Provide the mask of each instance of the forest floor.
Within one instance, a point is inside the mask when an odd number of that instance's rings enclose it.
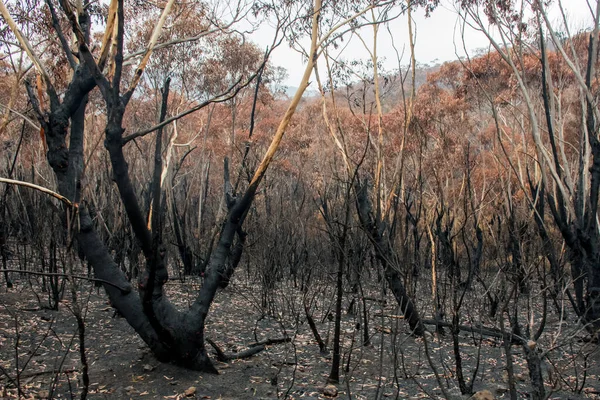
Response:
[[[215,361],[220,375],[199,373],[157,361],[123,318],[116,317],[103,292],[93,288],[81,289],[79,300],[86,309],[86,352],[89,365],[90,399],[174,399],[185,398],[208,399],[320,399],[324,398],[389,399],[443,398],[440,381],[451,398],[464,399],[457,386],[451,335],[427,335],[427,353],[422,338],[411,337],[389,294],[388,302],[368,301],[370,345],[361,346],[364,325],[358,326],[359,317],[344,312],[342,330],[344,343],[342,378],[340,384],[327,387],[326,383],[331,365],[331,355],[322,355],[304,318],[303,301],[289,288],[282,287],[269,299],[270,317],[262,311],[260,289],[233,283],[229,288],[219,293],[212,307],[206,334],[227,353],[242,351],[253,342],[290,336],[291,342],[272,345],[250,358],[223,363]],[[0,289],[0,398],[17,398],[16,384],[21,387],[21,398],[79,398],[82,380],[76,323],[67,293],[57,312],[42,308],[48,294],[31,289],[26,281],[18,281],[13,289]],[[597,345],[584,342],[585,332],[573,328],[568,321],[549,322],[544,367],[551,399],[600,398],[600,351]],[[479,359],[475,390],[489,389],[497,399],[509,398],[503,346],[499,339],[464,332],[460,336],[465,375],[469,381]],[[333,338],[332,297],[320,296],[327,300],[313,304],[315,322],[324,339]],[[519,398],[527,398],[530,390],[527,369],[521,348],[516,344],[512,347]],[[183,307],[192,301],[198,282],[170,282],[167,286],[170,297]]]

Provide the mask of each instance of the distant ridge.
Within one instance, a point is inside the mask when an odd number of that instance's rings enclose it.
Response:
[[[298,89],[298,87],[292,86],[287,86],[285,89],[284,94],[289,98],[293,97]],[[306,98],[315,97],[319,95],[318,91],[314,90],[313,90],[309,88],[304,93],[302,98]]]

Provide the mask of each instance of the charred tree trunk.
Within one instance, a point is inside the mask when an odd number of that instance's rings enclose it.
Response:
[[[86,208],[83,206],[79,208],[80,229],[77,237],[86,258],[92,267],[97,278],[112,283],[104,286],[112,305],[124,316],[127,321],[147,344],[160,361],[167,361],[171,359],[169,350],[160,340],[143,311],[141,301],[137,293],[133,291],[131,286],[122,272],[114,262],[108,250],[97,234]]]
[[[318,331],[317,327],[312,316],[308,305],[306,301],[304,303],[305,315],[307,319],[308,324],[319,346],[320,352],[321,355],[325,355],[329,353],[326,345]]]
[[[338,268],[336,276],[336,297],[335,314],[334,331],[332,364],[330,374],[328,378],[328,382],[335,383],[339,383],[341,359],[341,345],[340,341],[341,329],[342,302],[343,298],[343,281],[345,258],[345,241],[346,227],[345,225],[343,234],[344,238],[339,240],[344,243],[340,243],[341,247],[339,250]]]
[[[540,353],[535,342],[532,341],[531,343],[523,345],[526,357],[532,388],[531,395],[531,399],[536,400],[542,400],[547,398],[544,383],[542,371],[542,361]]]
[[[240,227],[237,232],[237,239],[233,247],[230,252],[230,255],[227,261],[227,265],[223,276],[220,283],[220,288],[224,289],[227,288],[241,260],[242,255],[244,250],[245,240],[247,235]]]
[[[350,214],[350,196],[353,185],[349,182],[345,187],[343,200],[344,211],[341,231],[337,228],[329,210],[327,198],[322,196],[321,202],[322,206],[321,213],[325,221],[333,252],[337,261],[335,314],[334,325],[333,353],[331,370],[327,381],[333,383],[338,383],[340,379],[341,351],[341,324],[343,293],[343,288],[344,272],[347,261],[347,244]]]
[[[598,123],[595,112],[598,106],[597,101],[595,104],[586,98],[586,121],[587,135],[592,155],[592,164],[590,168],[590,181],[589,204],[584,217],[584,229],[580,234],[587,257],[586,267],[585,271],[588,275],[585,317],[596,329],[596,334],[600,339],[600,250],[598,226],[598,208],[600,192],[600,140],[598,136]],[[588,48],[588,56],[585,82],[588,90],[593,91],[593,84],[596,74],[596,66],[598,59],[598,37],[599,31],[598,20],[599,16],[597,14],[594,29],[590,36]]]
[[[386,280],[411,329],[415,335],[421,336],[424,332],[424,328],[419,315],[412,300],[408,295],[402,281],[402,276],[392,263],[393,257],[392,251],[388,242],[383,235],[383,230],[381,226],[382,222],[376,222],[373,213],[372,205],[368,197],[368,182],[359,183],[357,179],[355,184],[357,196],[357,207],[361,224],[373,243],[376,255],[383,268]]]
[[[587,139],[587,143],[581,141],[581,149],[587,148],[591,155],[591,160],[584,159],[585,151],[580,150],[579,169],[580,181],[573,200],[565,197],[559,189],[553,196],[548,189],[546,195],[547,201],[555,223],[558,227],[569,250],[569,258],[575,293],[576,312],[595,328],[597,335],[600,328],[600,250],[597,215],[600,189],[600,140],[598,136],[597,103],[588,95],[582,101],[582,113],[585,117],[585,124],[582,128],[581,137]],[[542,91],[545,113],[552,153],[558,177],[555,183],[560,184],[563,179],[559,158],[554,141],[553,128],[552,85],[543,33],[540,29],[541,58],[543,82]],[[598,58],[598,21],[596,16],[594,28],[589,37],[585,82],[581,84],[581,90],[591,92]],[[589,163],[589,182],[584,181],[585,169]],[[567,206],[567,201],[573,201],[572,205],[573,213]]]
[[[248,187],[240,199],[228,198],[228,212],[215,248],[210,257],[204,282],[194,303],[187,312],[179,312],[163,295],[162,287],[168,277],[160,244],[160,191],[155,184],[156,219],[152,224],[152,232],[148,227],[131,180],[123,150],[127,141],[124,137],[123,119],[126,107],[138,83],[161,27],[167,17],[169,6],[164,12],[149,44],[148,51],[133,77],[128,89],[121,93],[124,55],[124,0],[117,0],[114,10],[116,25],[111,37],[114,50],[110,78],[104,75],[106,56],[101,56],[97,62],[88,46],[90,22],[87,8],[73,10],[70,1],[58,0],[72,27],[78,46],[76,54],[80,63],[76,63],[72,50],[58,27],[57,34],[74,73],[65,94],[60,97],[45,74],[46,91],[50,101],[50,111],[42,110],[31,85],[27,89],[34,109],[45,133],[48,150],[47,157],[58,181],[59,192],[67,196],[79,219],[78,230],[75,235],[81,250],[99,279],[105,281],[104,286],[112,304],[126,319],[161,361],[171,360],[187,368],[211,372],[217,372],[208,356],[204,342],[204,327],[207,315],[226,270],[228,259],[239,259],[241,252],[231,251],[236,233],[240,232],[259,185],[269,166],[307,86],[315,62],[318,57],[319,37],[318,22],[320,17],[321,1],[315,0],[312,27],[310,56],[298,91],[291,102],[273,138]],[[86,97],[97,84],[106,104],[105,147],[109,154],[113,177],[132,230],[145,258],[147,268],[139,283],[142,300],[132,289],[124,274],[112,258],[109,251],[95,230],[87,205],[79,199],[78,184],[83,168],[83,127]],[[52,2],[47,1],[54,21],[56,20]],[[70,146],[65,143],[70,124],[71,128]],[[160,159],[160,140],[159,136],[155,156]],[[234,95],[242,88],[241,84],[228,92]],[[268,57],[267,53],[260,68],[266,64]]]
[[[173,197],[172,210],[172,214],[174,230],[177,246],[181,260],[183,264],[184,275],[191,275],[194,271],[194,259],[193,252],[187,244],[185,238],[185,226],[182,226],[184,218],[180,218],[178,213],[175,199]]]
[[[219,287],[224,289],[228,286],[236,268],[239,264],[243,253],[246,235],[242,228],[242,224],[240,222],[236,230],[237,241],[230,247],[228,255],[225,261],[226,263],[225,269],[221,276]],[[229,165],[229,159],[225,157],[224,164],[225,199],[228,210],[231,211],[235,206],[237,202],[233,187],[230,180]],[[247,209],[241,217],[242,221],[246,218]]]
[[[568,298],[573,299],[570,290],[565,285],[555,248],[544,223],[545,217],[545,186],[543,182],[536,184],[533,183],[532,179],[528,177],[530,190],[533,198],[537,199],[533,215],[536,223],[538,235],[542,242],[542,247],[544,255],[550,266],[550,271],[552,282],[550,288],[550,293],[558,314],[562,313],[559,298],[560,293],[564,290]],[[579,309],[574,303],[573,305],[575,310]]]
[[[444,224],[444,216],[448,214],[444,205],[441,203],[436,220],[436,228],[435,232],[439,242],[439,251],[441,264],[446,267],[448,277],[453,282],[461,282],[461,270],[454,249],[454,238],[456,235],[452,233],[454,225],[454,218],[449,216]]]

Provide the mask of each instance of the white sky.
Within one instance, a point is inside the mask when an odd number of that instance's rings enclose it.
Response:
[[[434,11],[430,17],[426,18],[423,10],[419,9],[413,12],[415,39],[415,52],[417,63],[431,65],[453,60],[465,56],[465,47],[471,56],[488,45],[487,39],[480,33],[468,28],[465,33],[465,45],[463,45],[459,26],[460,22],[451,0],[442,0],[440,6]],[[272,55],[273,64],[283,67],[288,71],[288,77],[284,84],[288,86],[298,86],[304,71],[304,61],[302,56],[284,42]],[[562,0],[563,5],[574,33],[584,28],[592,26],[593,22],[586,0]],[[394,43],[401,53],[404,47],[404,56],[401,62],[403,66],[409,64],[408,36],[407,17],[403,15],[390,23],[390,29],[394,37]],[[378,45],[378,56],[385,59],[383,67],[387,70],[397,69],[398,65],[387,29],[381,27]],[[361,41],[353,38],[340,57],[347,61],[358,58],[366,60],[369,56]],[[264,28],[251,36],[261,47],[265,47],[271,43],[272,33],[268,29]],[[550,20],[558,20],[559,15],[558,9],[555,5],[550,11]],[[364,35],[366,40],[372,41],[372,28],[368,27],[369,32]]]

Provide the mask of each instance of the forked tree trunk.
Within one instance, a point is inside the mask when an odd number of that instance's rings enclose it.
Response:
[[[206,318],[213,300],[226,272],[227,262],[232,259],[232,246],[236,233],[240,232],[246,215],[253,201],[259,185],[267,170],[306,86],[316,57],[317,41],[317,29],[320,7],[320,1],[316,0],[316,10],[313,16],[313,31],[311,52],[314,56],[307,65],[300,90],[295,95],[279,126],[271,144],[244,194],[239,199],[229,195],[227,199],[228,211],[215,248],[211,253],[203,284],[193,305],[185,312],[178,311],[163,294],[164,277],[158,272],[166,270],[162,260],[157,257],[153,247],[153,239],[140,208],[128,171],[128,166],[123,153],[123,116],[132,92],[120,95],[118,78],[112,81],[118,83],[113,86],[104,79],[97,80],[106,101],[108,118],[105,133],[106,137],[105,146],[109,153],[115,181],[133,231],[139,241],[148,266],[148,272],[140,282],[140,288],[146,299],[151,297],[152,307],[144,306],[140,316],[139,299],[124,295],[118,296],[118,309],[124,308],[128,311],[136,307],[131,313],[132,325],[158,355],[164,355],[163,349],[167,349],[167,357],[178,364],[191,369],[209,372],[217,372],[208,356],[205,345],[204,330]],[[118,1],[118,11],[117,54],[122,56],[123,14],[123,1]],[[80,50],[89,67],[94,68],[94,61],[86,46],[81,46]],[[239,258],[240,255],[233,254],[233,259]],[[153,274],[155,279],[150,279]]]
[[[218,288],[227,272],[228,260],[233,265],[237,264],[243,248],[243,223],[261,182],[276,152],[285,132],[306,88],[321,46],[339,25],[320,37],[319,27],[321,0],[315,0],[313,5],[310,55],[298,90],[281,120],[276,132],[246,191],[239,199],[228,199],[228,213],[223,224],[219,238],[209,260],[204,282],[193,305],[185,312],[178,311],[164,295],[162,289],[167,277],[164,260],[157,249],[158,241],[147,226],[147,222],[139,204],[123,151],[124,141],[123,116],[156,42],[173,0],[169,0],[153,33],[141,62],[134,74],[128,89],[122,94],[124,31],[124,0],[112,0],[109,7],[109,23],[116,23],[116,29],[106,29],[106,43],[114,43],[114,55],[110,78],[102,74],[108,52],[104,46],[97,61],[88,47],[89,17],[87,9],[73,10],[70,1],[58,0],[70,23],[77,40],[80,65],[76,65],[71,49],[59,28],[56,32],[75,72],[65,95],[60,98],[52,86],[50,79],[39,62],[35,63],[45,79],[47,93],[51,104],[50,111],[42,110],[32,86],[27,88],[38,118],[44,129],[48,146],[48,160],[56,175],[60,192],[64,194],[74,203],[79,203],[79,181],[82,172],[83,130],[86,96],[97,84],[105,100],[107,117],[105,132],[105,145],[110,157],[113,176],[132,229],[146,260],[147,268],[139,283],[141,297],[134,291],[97,233],[85,203],[73,206],[78,212],[79,222],[76,238],[82,251],[98,278],[104,280],[104,286],[114,307],[123,315],[160,361],[173,361],[182,366],[196,370],[216,372],[206,351],[204,333],[205,321]],[[410,303],[405,305],[412,325],[418,316]],[[65,140],[71,122],[71,141],[68,147]],[[232,247],[236,234],[240,235],[240,246]],[[372,5],[355,14],[353,19],[370,10]],[[400,281],[398,277],[391,280],[396,288]],[[23,47],[30,49],[23,39]],[[419,323],[415,331],[422,329]],[[160,229],[157,223],[153,229]]]

